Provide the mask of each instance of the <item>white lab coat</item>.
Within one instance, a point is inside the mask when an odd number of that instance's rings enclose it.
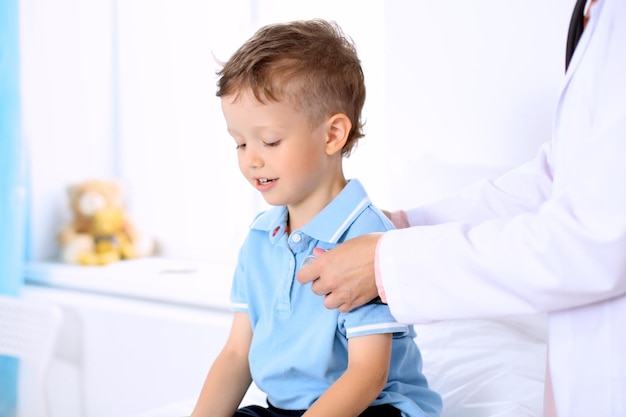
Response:
[[[544,145],[535,159],[491,182],[483,181],[457,195],[433,204],[407,211],[411,227],[386,233],[378,247],[378,265],[391,311],[399,321],[425,323],[449,319],[484,318],[504,315],[549,312],[549,360],[558,417],[626,417],[626,0],[599,0],[572,59],[558,103],[552,141]]]

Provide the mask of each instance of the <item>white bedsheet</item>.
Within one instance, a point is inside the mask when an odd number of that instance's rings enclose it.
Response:
[[[545,315],[531,315],[489,320],[452,321],[416,326],[417,337],[416,342],[422,351],[424,362],[424,371],[432,387],[442,395],[444,402],[444,411],[442,417],[540,417],[542,413],[544,376],[545,376],[547,324]],[[176,403],[166,404],[132,417],[181,417],[190,415],[196,399],[188,398]],[[265,396],[254,386],[247,395],[242,404],[265,404]]]

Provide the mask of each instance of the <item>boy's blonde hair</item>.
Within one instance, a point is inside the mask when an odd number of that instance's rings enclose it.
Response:
[[[348,157],[359,138],[364,137],[361,113],[366,96],[363,73],[356,49],[352,41],[345,36],[338,24],[318,19],[269,25],[260,29],[234,53],[218,73],[217,97],[234,95],[236,100],[241,91],[249,88],[260,103],[286,100],[298,110],[306,114],[314,127],[333,114],[344,113],[353,124],[341,155]]]

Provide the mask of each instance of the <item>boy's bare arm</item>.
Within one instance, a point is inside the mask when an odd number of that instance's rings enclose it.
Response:
[[[349,356],[347,369],[344,373],[310,408],[302,417],[356,417],[369,407],[382,391],[387,381],[392,347],[392,334],[378,334],[351,338],[348,342],[348,352]]]
[[[252,381],[249,368],[248,355],[252,337],[252,331],[247,313],[235,313],[228,339],[224,347],[214,362],[208,374],[191,417],[231,417],[235,412]]]

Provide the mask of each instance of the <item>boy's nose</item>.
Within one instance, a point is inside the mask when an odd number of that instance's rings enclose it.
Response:
[[[259,152],[252,147],[250,147],[246,149],[245,158],[245,164],[250,168],[258,168],[264,165],[263,159]]]

